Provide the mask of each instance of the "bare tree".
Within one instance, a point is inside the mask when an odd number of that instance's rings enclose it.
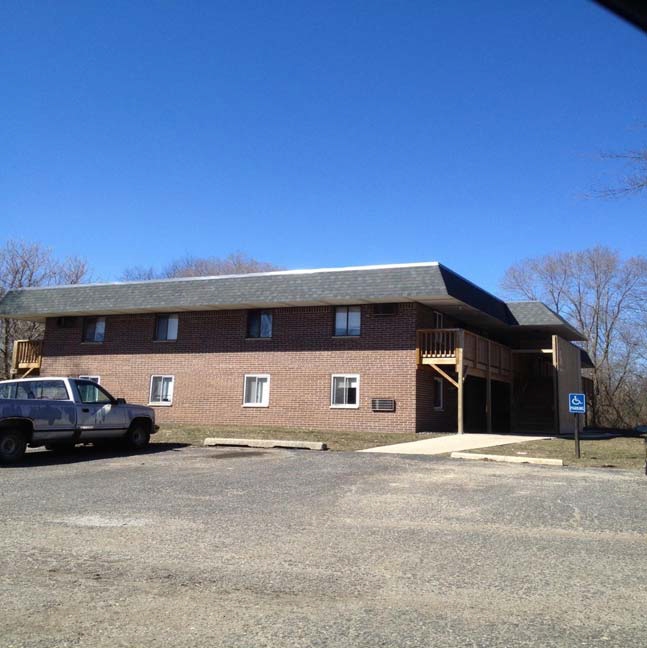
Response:
[[[592,405],[593,423],[614,426],[634,425],[647,415],[647,404],[639,386],[647,382],[647,337],[644,330],[647,319],[647,258],[638,256],[622,260],[618,253],[605,247],[599,246],[578,252],[559,253],[526,260],[512,266],[505,273],[501,286],[509,295],[543,301],[583,332],[587,339],[583,346],[591,357],[595,367],[592,371],[594,386],[594,401]]]
[[[121,281],[134,281],[151,280],[163,278],[160,272],[156,271],[154,267],[132,266],[125,269],[120,278]]]
[[[8,241],[0,250],[0,299],[9,290],[32,287],[79,283],[87,278],[88,268],[86,261],[76,257],[70,257],[63,260],[56,259],[51,250],[37,243],[30,243],[19,241]],[[12,347],[15,339],[36,339],[42,336],[43,328],[41,323],[1,318],[0,323],[0,377],[5,378],[10,375]]]
[[[617,198],[629,195],[641,193],[647,189],[647,147],[633,150],[622,153],[606,153],[601,156],[605,159],[613,160],[624,163],[624,170],[621,175],[620,180],[618,185],[614,187],[607,187],[594,192],[596,196],[604,198]]]
[[[265,272],[280,269],[271,263],[256,260],[243,253],[237,252],[223,258],[213,257],[197,257],[189,255],[170,263],[160,271],[156,271],[153,267],[146,267],[136,266],[128,268],[121,274],[121,279],[125,281],[191,277],[224,275],[231,274],[245,274],[259,272]]]

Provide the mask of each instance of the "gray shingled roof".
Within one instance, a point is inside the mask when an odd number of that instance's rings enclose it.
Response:
[[[411,264],[302,271],[288,271],[226,276],[20,289],[8,292],[0,302],[0,316],[28,319],[42,319],[55,316],[147,312],[161,312],[332,304],[349,304],[398,301],[413,301],[432,304],[465,304],[470,312],[494,324],[568,328],[580,337],[568,324],[542,304],[529,302],[517,302],[510,305],[438,263]]]
[[[89,312],[134,312],[150,310],[196,310],[218,308],[242,308],[252,305],[272,306],[310,304],[349,303],[443,297],[449,295],[438,263],[420,265],[295,272],[294,271],[168,280],[23,289],[9,292],[0,303],[0,314],[19,317],[82,314]],[[490,295],[492,301],[499,301]]]
[[[585,340],[584,336],[566,320],[543,303],[538,301],[513,301],[506,304],[518,325],[523,326],[529,326],[539,328],[545,327],[549,328],[564,327],[568,329],[572,332],[572,337],[567,339],[574,339]]]

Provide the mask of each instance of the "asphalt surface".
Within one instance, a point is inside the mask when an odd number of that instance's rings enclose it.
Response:
[[[160,447],[154,452],[133,456],[112,456],[87,449],[62,459],[45,452],[31,452],[23,465],[0,470],[0,646],[42,647],[103,646],[279,647],[580,646],[645,646],[647,642],[647,477],[638,473],[493,464],[375,454]]]

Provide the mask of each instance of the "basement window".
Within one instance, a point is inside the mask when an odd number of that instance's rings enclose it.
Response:
[[[80,375],[79,378],[81,380],[87,380],[94,383],[99,384],[100,384],[100,376],[82,375]]]
[[[151,377],[150,392],[150,398],[149,405],[166,406],[171,406],[173,401],[174,381],[174,376],[166,375],[154,375]]]
[[[83,321],[83,333],[82,340],[83,342],[102,343],[104,342],[105,334],[105,317],[85,317]]]
[[[359,375],[353,374],[351,375],[333,375],[331,382],[331,408],[359,408]]]

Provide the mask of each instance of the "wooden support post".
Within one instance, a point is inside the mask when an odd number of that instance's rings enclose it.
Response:
[[[509,432],[514,433],[516,426],[515,412],[514,405],[514,359],[513,357],[512,372],[512,379],[508,385],[509,407]]]
[[[492,434],[492,364],[493,358],[492,347],[492,343],[489,339],[487,352],[488,356],[488,366],[486,376],[486,430],[488,434]]]
[[[12,376],[18,373],[18,351],[19,341],[14,340],[13,344],[11,372]]]
[[[559,399],[559,392],[558,388],[559,376],[559,361],[560,363],[558,343],[557,341],[558,336],[554,335],[552,337],[552,356],[553,396],[554,424],[554,430],[555,434],[559,435],[561,431],[560,422]]]
[[[456,353],[457,365],[457,380],[458,384],[457,395],[457,434],[464,434],[464,360],[463,358],[464,334],[461,330],[459,337],[460,346],[457,345]]]
[[[458,367],[458,382],[457,405],[457,434],[464,434],[464,390],[463,367],[462,360]]]

